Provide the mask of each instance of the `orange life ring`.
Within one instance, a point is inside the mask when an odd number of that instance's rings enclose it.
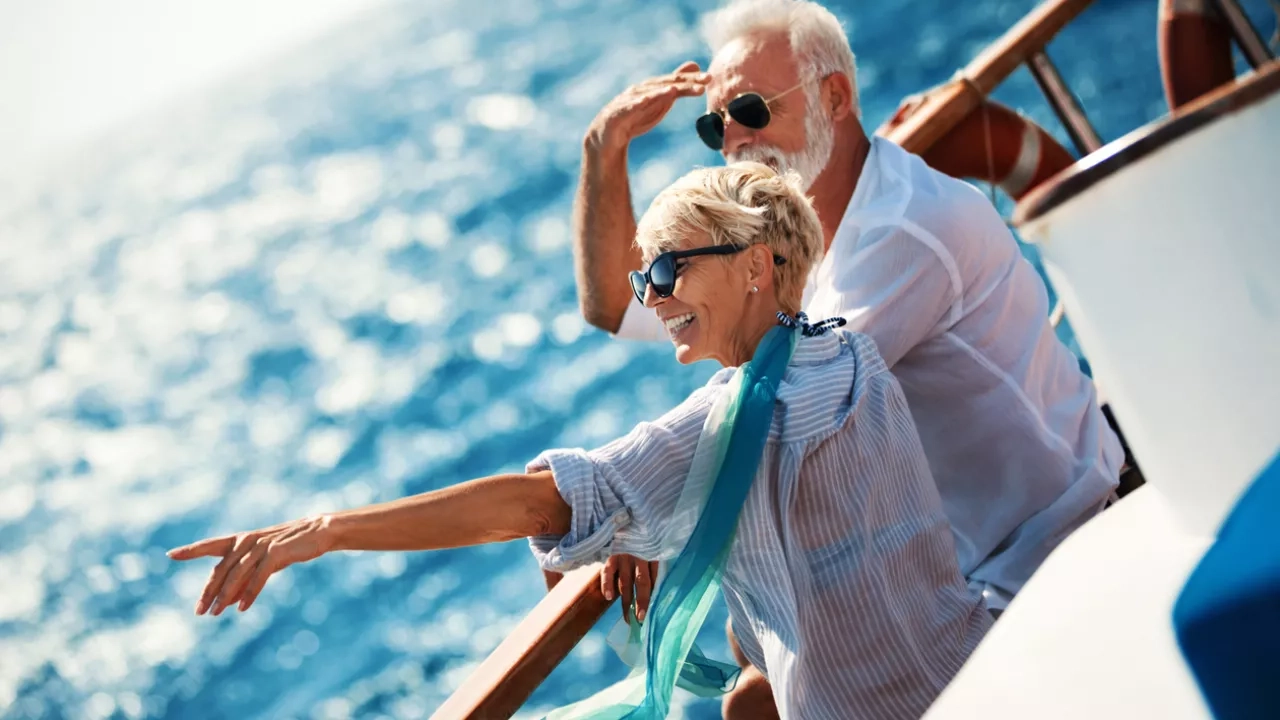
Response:
[[[1213,0],[1160,0],[1158,21],[1158,46],[1164,93],[1171,112],[1231,80],[1236,76],[1231,50],[1231,35]]]
[[[988,181],[1000,187],[1016,201],[1042,182],[1074,163],[1072,155],[1041,127],[1006,106],[988,100],[968,115],[921,156],[932,167],[954,177],[966,177]]]

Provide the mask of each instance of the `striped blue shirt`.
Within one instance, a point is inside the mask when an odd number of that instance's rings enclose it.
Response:
[[[747,658],[769,678],[782,718],[919,718],[959,669],[991,624],[980,593],[969,589],[959,567],[953,537],[902,391],[868,337],[843,330],[800,339],[777,395],[777,408],[758,474],[744,507],[722,586],[736,635]],[[552,450],[529,463],[529,472],[550,469],[573,515],[568,535],[532,537],[531,546],[545,570],[564,571],[620,553],[661,560],[659,539],[666,534],[707,414],[734,371],[726,368],[668,414],[597,450]],[[691,527],[673,529],[686,538]]]

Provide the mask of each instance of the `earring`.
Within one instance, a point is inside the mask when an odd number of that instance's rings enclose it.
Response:
[[[758,286],[753,286],[751,292],[756,293],[758,292]]]

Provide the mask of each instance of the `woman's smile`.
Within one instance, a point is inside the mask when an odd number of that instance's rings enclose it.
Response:
[[[696,317],[694,313],[683,313],[663,319],[664,325],[671,339],[674,341],[678,340],[695,321]]]

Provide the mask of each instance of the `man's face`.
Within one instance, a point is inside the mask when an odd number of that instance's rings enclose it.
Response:
[[[798,89],[802,76],[784,31],[749,35],[732,41],[718,52],[708,69],[711,76],[706,95],[709,110],[722,110],[732,98],[753,91],[769,101],[771,120],[763,129],[751,129],[727,118],[722,154],[728,162],[752,160],[764,163],[779,171],[796,170],[803,178],[806,188],[810,187],[825,167],[834,144],[834,124],[814,93],[818,92],[817,83],[811,80]]]

